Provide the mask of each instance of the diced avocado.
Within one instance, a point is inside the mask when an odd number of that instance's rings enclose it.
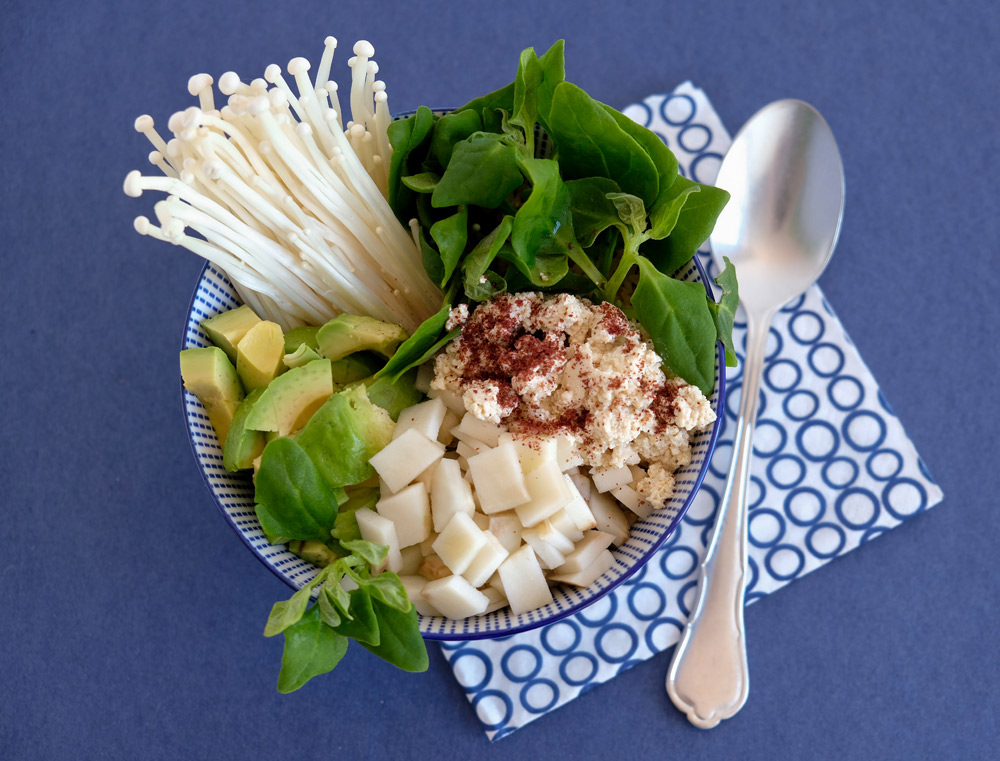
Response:
[[[249,306],[244,305],[235,309],[224,312],[201,322],[201,326],[215,345],[222,349],[233,363],[237,363],[237,351],[236,346],[239,342],[254,325],[261,322],[261,318],[255,314]]]
[[[380,361],[376,355],[366,352],[358,352],[332,362],[332,372],[334,382],[346,385],[362,380],[373,375],[384,364],[384,360]]]
[[[284,342],[281,328],[275,322],[261,321],[251,327],[237,344],[237,371],[247,391],[266,386],[283,371]]]
[[[243,397],[243,391],[235,369],[222,349],[215,347],[185,349],[180,352],[180,371],[185,388],[196,396],[201,402],[217,435],[220,444],[226,441],[233,417]]]
[[[223,465],[229,471],[234,472],[245,469],[253,468],[253,462],[262,452],[266,442],[263,432],[246,428],[245,423],[248,416],[254,405],[263,393],[264,389],[256,389],[243,399],[235,413],[223,449]]]
[[[308,540],[298,543],[298,547],[292,550],[296,554],[303,559],[319,567],[324,567],[331,564],[338,559],[338,555],[329,547],[321,542],[313,540]]]
[[[334,392],[329,359],[318,359],[300,367],[291,369],[275,379],[265,388],[249,413],[245,422],[246,427],[258,431],[273,432],[279,436],[285,436],[301,428]]]
[[[418,403],[424,399],[424,395],[415,388],[416,370],[412,369],[402,376],[394,383],[386,377],[376,379],[367,377],[364,381],[369,399],[372,403],[386,410],[394,422],[398,419],[399,413],[404,409]]]
[[[407,338],[407,334],[400,326],[382,322],[371,317],[346,314],[341,314],[320,328],[316,336],[319,352],[328,359],[335,361],[353,353],[365,350],[377,351],[387,357],[391,357],[397,346]]]
[[[286,367],[291,368],[299,367],[317,359],[321,359],[320,355],[312,348],[305,343],[301,343],[294,351],[284,354],[283,361]]]
[[[286,355],[292,353],[302,345],[305,345],[314,350],[317,349],[316,335],[319,329],[318,327],[310,326],[299,326],[291,329],[285,333],[284,338]]]

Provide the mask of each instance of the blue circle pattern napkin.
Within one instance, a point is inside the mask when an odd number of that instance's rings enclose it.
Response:
[[[751,468],[748,605],[938,503],[943,496],[820,289],[816,285],[776,315],[770,333]],[[697,569],[709,539],[732,452],[732,439],[741,386],[745,327],[737,321],[734,337],[741,363],[727,372],[726,416],[709,472],[683,523],[651,561],[626,583],[584,611],[543,628],[496,640],[442,643],[444,654],[490,739],[495,741],[677,642],[692,605],[697,585]],[[704,93],[687,81],[669,95],[655,95],[625,109],[623,113],[657,133],[676,154],[684,175],[711,184],[731,140]],[[708,254],[700,253],[712,278],[718,274]]]

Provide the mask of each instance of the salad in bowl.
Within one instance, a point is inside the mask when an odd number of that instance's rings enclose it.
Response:
[[[670,534],[701,482],[718,430],[738,287],[731,264],[716,279],[722,296],[717,303],[695,254],[728,198],[724,191],[687,180],[662,140],[566,80],[561,40],[541,56],[524,50],[513,83],[451,111],[420,110],[392,120],[368,42],[355,45],[348,121],[329,76],[336,41],[330,37],[314,77],[305,58],[288,62],[296,93],[275,64],[249,84],[230,71],[217,83],[228,103],[217,110],[210,76],[197,74],[188,84],[200,104],[170,117],[166,142],[146,115],[135,124],[155,145],[149,160],[164,176],[127,175],[125,193],[166,192],[154,208],[158,224],[138,216],[135,230],[187,248],[208,260],[190,309],[180,364],[191,439],[204,476],[224,513],[254,553],[298,591],[273,607],[264,632],[286,638],[278,689],[286,693],[336,666],[352,640],[403,669],[420,672],[428,667],[424,639],[498,637],[551,622],[592,602],[637,571]]]

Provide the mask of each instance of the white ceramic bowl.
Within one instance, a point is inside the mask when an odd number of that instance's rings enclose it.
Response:
[[[679,523],[692,501],[706,473],[723,418],[724,400],[724,352],[720,343],[717,348],[715,390],[709,398],[718,418],[712,427],[692,437],[692,459],[690,465],[676,473],[676,491],[667,505],[634,524],[628,542],[614,551],[615,565],[586,590],[563,585],[553,590],[553,602],[542,608],[517,616],[506,607],[490,614],[454,621],[441,617],[420,617],[420,630],[426,639],[458,640],[501,637],[547,624],[571,614],[594,602],[635,573],[653,556]],[[184,407],[191,444],[200,470],[222,514],[250,550],[273,572],[294,589],[301,587],[317,573],[317,567],[292,553],[287,547],[269,544],[261,530],[254,510],[253,487],[248,473],[232,474],[223,468],[221,447],[200,403],[195,396],[182,389]],[[206,265],[199,279],[189,310],[182,348],[202,347],[212,345],[199,324],[206,318],[241,305],[237,295],[226,276],[211,265]],[[696,256],[677,277],[684,280],[708,284],[708,277]]]

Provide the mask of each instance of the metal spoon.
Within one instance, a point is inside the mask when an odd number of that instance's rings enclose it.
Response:
[[[830,259],[838,237],[844,208],[844,176],[840,155],[830,127],[812,106],[797,100],[779,100],[763,108],[738,132],[722,164],[716,184],[730,192],[732,198],[716,223],[710,242],[715,261],[721,268],[724,255],[736,265],[741,302],[746,314],[746,348],[741,397],[727,487],[719,506],[715,529],[700,571],[698,598],[667,675],[666,688],[671,700],[699,728],[707,729],[736,714],[745,703],[749,687],[743,612],[747,560],[746,495],[760,385],[769,327],[775,312],[817,280]]]

